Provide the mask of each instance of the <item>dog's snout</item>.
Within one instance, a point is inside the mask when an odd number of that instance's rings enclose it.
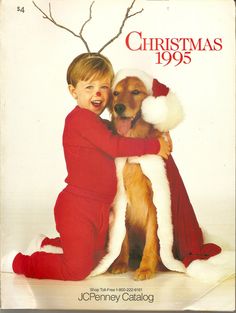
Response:
[[[124,112],[126,108],[124,104],[120,103],[118,104],[116,104],[114,108],[115,112],[119,115],[120,115]]]

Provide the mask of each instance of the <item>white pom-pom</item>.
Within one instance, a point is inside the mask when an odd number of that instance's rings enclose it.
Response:
[[[143,119],[147,122],[153,124],[156,129],[163,132],[167,131],[177,126],[182,120],[184,115],[182,107],[178,99],[173,92],[169,92],[167,96],[163,96],[157,97],[149,96],[143,101],[141,110]]]
[[[156,98],[152,96],[149,96],[143,101],[142,106],[142,116],[145,121],[149,123],[154,125],[164,121],[166,119],[167,113],[167,109],[165,96],[158,97]]]

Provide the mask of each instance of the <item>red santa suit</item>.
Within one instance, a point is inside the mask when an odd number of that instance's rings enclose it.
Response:
[[[116,160],[118,183],[118,191],[113,205],[114,217],[111,223],[107,254],[91,274],[91,276],[97,275],[106,271],[119,254],[125,234],[125,217],[127,201],[126,194],[123,183],[123,168],[126,161],[134,163],[139,163],[145,176],[149,178],[151,182],[154,195],[153,202],[157,209],[157,217],[158,227],[157,234],[159,239],[161,260],[167,269],[180,272],[185,272],[189,275],[207,282],[221,280],[233,274],[235,270],[234,261],[234,251],[221,251],[220,247],[213,243],[205,243],[202,231],[197,220],[186,190],[178,170],[171,155],[168,160],[164,162],[159,156],[146,156],[148,155],[137,158],[120,158]],[[113,88],[122,80],[127,77],[137,77],[143,82],[147,89],[149,96],[143,100],[141,111],[144,120],[154,125],[155,128],[162,132],[168,131],[176,126],[183,119],[183,114],[182,107],[174,93],[167,87],[156,80],[144,72],[134,69],[125,69],[119,71],[114,79]]]
[[[127,138],[113,135],[104,124],[99,116],[88,110],[77,107],[66,117],[63,139],[64,152],[68,173],[66,180],[67,186],[58,196],[54,210],[56,227],[61,238],[51,239],[47,238],[43,241],[42,246],[50,244],[62,248],[63,254],[36,252],[30,256],[18,253],[13,262],[14,273],[23,274],[28,277],[44,279],[75,280],[81,280],[88,276],[104,254],[109,222],[109,211],[116,192],[117,182],[114,158],[128,156],[140,156],[144,154],[158,154],[160,147],[159,141],[152,139],[143,139]]]

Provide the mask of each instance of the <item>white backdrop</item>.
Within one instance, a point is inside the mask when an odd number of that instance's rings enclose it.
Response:
[[[183,178],[201,225],[210,229],[213,225],[217,225],[219,232],[230,237],[232,233],[227,225],[233,224],[234,216],[234,85],[234,1],[220,0],[153,1],[137,0],[133,12],[144,8],[143,12],[128,20],[122,35],[107,48],[103,52],[111,61],[116,71],[125,67],[139,68],[147,72],[172,88],[182,101],[186,115],[183,123],[171,133],[174,144],[174,157]],[[55,236],[53,208],[57,195],[65,185],[66,170],[62,146],[62,135],[65,117],[73,108],[75,103],[69,94],[66,83],[66,71],[69,64],[75,56],[86,51],[79,39],[42,18],[42,14],[35,8],[30,0],[3,0],[2,5],[1,36],[1,51],[2,55],[1,74],[1,195],[2,237],[3,254],[13,248],[22,250],[30,238],[40,232]],[[223,38],[223,50],[218,52],[192,52],[192,62],[188,65],[169,65],[165,67],[155,64],[155,54],[151,52],[131,52],[125,45],[125,37],[131,31],[141,31],[149,37],[162,37]],[[84,33],[92,51],[96,51],[106,42],[117,33],[127,7],[132,3],[127,0],[96,0],[93,9],[93,19],[85,28]],[[59,22],[78,33],[83,22],[87,19],[90,2],[81,0],[55,0],[51,2],[53,17]],[[35,1],[43,10],[48,11],[48,0]],[[16,10],[24,6],[24,13]]]

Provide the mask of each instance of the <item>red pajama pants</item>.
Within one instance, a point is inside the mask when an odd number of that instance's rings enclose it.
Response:
[[[13,268],[14,272],[33,278],[46,279],[69,280],[81,280],[87,277],[105,254],[105,247],[109,223],[109,212],[111,205],[112,199],[93,199],[78,193],[79,189],[68,186],[59,194],[54,211],[57,231],[59,232],[60,238],[53,239],[45,238],[42,245],[53,245],[63,248],[63,254],[57,254],[42,252],[36,252],[30,256],[26,256],[21,254],[17,255],[13,263]]]

